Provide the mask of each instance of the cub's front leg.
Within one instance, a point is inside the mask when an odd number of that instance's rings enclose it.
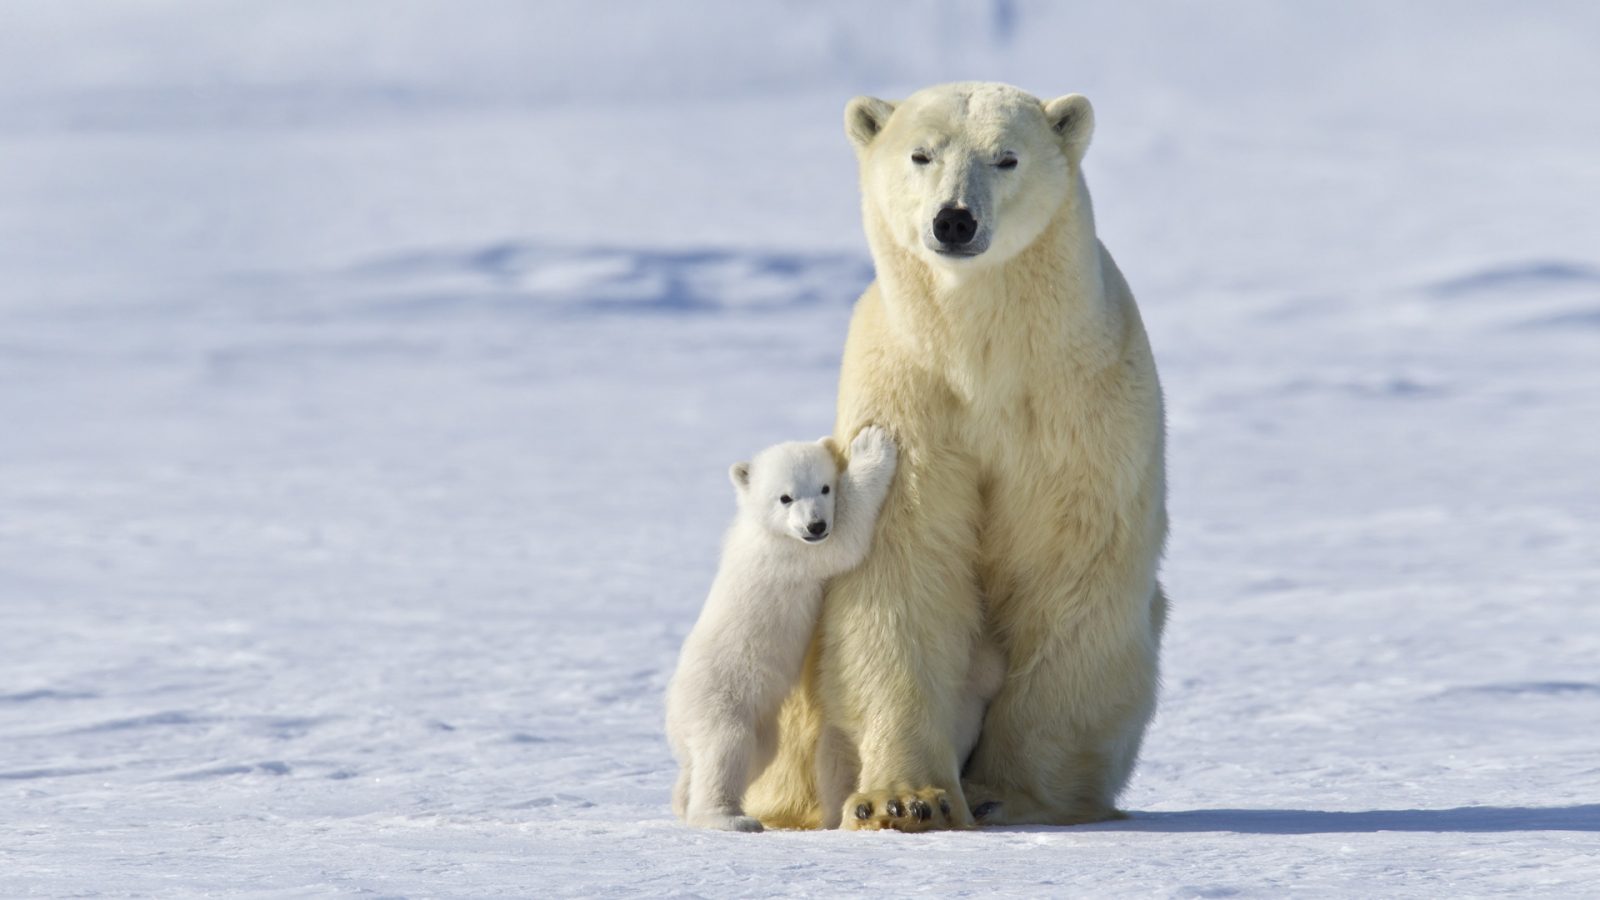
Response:
[[[869,552],[879,516],[893,480],[897,466],[898,449],[886,429],[872,424],[861,430],[851,442],[847,467],[841,476],[830,568],[836,573],[847,571],[861,564]]]
[[[859,499],[859,509],[867,511],[865,518],[875,521],[889,490],[897,466],[898,449],[887,429],[876,425],[867,425],[857,434],[851,443],[845,480],[853,492],[845,495],[847,502]]]

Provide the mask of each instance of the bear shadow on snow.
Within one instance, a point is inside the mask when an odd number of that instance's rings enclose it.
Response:
[[[1161,812],[1136,812],[1127,820],[1072,827],[1075,832],[1083,829],[1171,833],[1198,832],[1228,832],[1242,834],[1311,834],[1404,832],[1469,833],[1566,831],[1579,832],[1600,832],[1600,803],[1561,807],[1471,807],[1350,811],[1286,809],[1207,809]],[[1066,830],[1054,827],[1003,827],[1005,831],[1043,831]]]

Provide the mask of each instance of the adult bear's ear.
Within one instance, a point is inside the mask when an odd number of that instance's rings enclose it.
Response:
[[[1081,161],[1089,145],[1094,128],[1094,113],[1089,100],[1081,94],[1070,94],[1050,101],[1043,106],[1049,126],[1059,137],[1068,155],[1074,162]]]
[[[741,494],[749,488],[750,462],[739,462],[731,466],[729,470],[730,480],[736,489]]]
[[[846,133],[859,153],[864,150],[882,130],[895,109],[895,104],[889,101],[867,96],[858,96],[847,104],[844,117]]]

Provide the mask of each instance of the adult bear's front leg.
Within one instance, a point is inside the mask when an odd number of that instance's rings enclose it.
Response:
[[[841,821],[844,828],[916,831],[970,826],[971,816],[961,790],[954,736],[981,614],[975,577],[977,482],[957,454],[933,454],[913,444],[902,457],[900,474],[885,506],[870,555],[860,567],[836,580],[829,589],[823,618],[819,681],[824,719],[854,744],[860,767],[854,791],[844,802]]]

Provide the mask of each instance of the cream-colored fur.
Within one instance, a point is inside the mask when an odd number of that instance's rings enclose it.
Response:
[[[1113,817],[1156,703],[1158,650],[1167,607],[1156,574],[1166,532],[1162,399],[1150,349],[1130,289],[1097,236],[1080,164],[1094,126],[1090,103],[1076,94],[1045,103],[1006,85],[970,83],[931,87],[898,104],[858,97],[846,110],[846,128],[859,153],[865,224],[878,276],[857,304],[845,348],[835,434],[847,435],[868,421],[889,428],[902,451],[898,472],[865,563],[831,583],[802,688],[785,705],[779,757],[746,796],[746,809],[774,826],[921,829],[984,823],[1077,823]],[[964,730],[988,639],[1003,653],[1005,676],[969,761]],[[949,256],[930,222],[947,205],[973,211],[977,256]],[[852,785],[842,802],[829,778]]]
[[[691,826],[734,831],[761,831],[761,823],[739,808],[745,788],[774,755],[777,714],[784,698],[797,684],[815,626],[826,580],[858,565],[868,551],[878,513],[896,470],[896,447],[883,428],[865,427],[852,441],[848,466],[840,473],[834,441],[781,443],[730,469],[740,509],[725,539],[721,564],[702,613],[686,640],[666,698],[666,731],[681,768],[673,795],[673,810]]]

